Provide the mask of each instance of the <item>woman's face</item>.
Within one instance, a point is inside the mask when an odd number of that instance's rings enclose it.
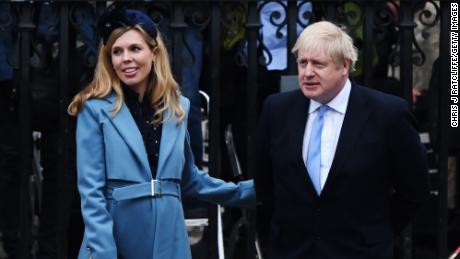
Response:
[[[137,92],[143,95],[146,91],[150,72],[151,72],[153,63],[156,57],[156,53],[149,46],[139,31],[131,29],[120,36],[114,43],[111,49],[111,59],[113,67],[117,75],[123,83],[130,87]]]

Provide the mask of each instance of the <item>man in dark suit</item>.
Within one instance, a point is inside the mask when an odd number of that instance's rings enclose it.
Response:
[[[428,194],[427,164],[425,150],[421,144],[408,105],[403,99],[385,94],[350,82],[348,78],[349,73],[357,59],[357,52],[350,37],[338,27],[330,22],[322,21],[308,26],[300,35],[292,51],[297,57],[300,90],[269,96],[264,104],[256,140],[256,160],[254,169],[257,197],[259,204],[257,212],[259,238],[268,249],[269,258],[298,259],[383,258],[393,258],[394,237],[407,225]]]

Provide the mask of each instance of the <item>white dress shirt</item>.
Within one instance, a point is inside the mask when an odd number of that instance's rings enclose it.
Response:
[[[330,102],[326,104],[329,108],[324,115],[324,121],[321,140],[321,168],[320,172],[321,190],[323,189],[329,173],[335,154],[340,133],[347,107],[351,89],[351,84],[349,80],[347,80],[342,90]],[[313,122],[314,122],[319,110],[318,108],[323,104],[310,99],[309,114],[306,125],[304,135],[302,153],[304,163],[306,164],[308,149],[312,127]]]

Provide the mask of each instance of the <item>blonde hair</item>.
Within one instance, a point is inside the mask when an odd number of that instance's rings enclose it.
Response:
[[[97,98],[101,99],[110,95],[113,91],[116,96],[116,101],[114,107],[111,111],[113,116],[117,115],[123,104],[123,92],[120,80],[114,71],[111,60],[111,49],[115,41],[124,33],[132,29],[139,31],[153,52],[157,47],[157,56],[149,77],[149,84],[146,94],[149,94],[151,105],[156,109],[153,118],[153,123],[157,125],[162,123],[170,118],[163,118],[163,114],[167,109],[171,109],[170,117],[175,115],[179,124],[185,117],[185,113],[180,103],[180,91],[177,83],[174,79],[172,74],[167,50],[163,40],[159,31],[158,31],[156,39],[151,38],[139,25],[125,27],[117,28],[111,34],[106,44],[100,47],[98,57],[98,61],[93,79],[86,88],[79,92],[73,99],[68,108],[68,113],[73,116],[76,116],[82,108],[86,100],[93,98]]]
[[[329,56],[331,59],[343,64],[345,59],[349,59],[351,62],[350,69],[354,72],[354,66],[358,58],[358,52],[356,48],[353,44],[353,40],[344,30],[332,23],[327,21],[320,21],[307,26],[301,33],[291,51],[294,55],[298,56],[298,51],[302,50],[307,51],[324,51],[325,55]]]

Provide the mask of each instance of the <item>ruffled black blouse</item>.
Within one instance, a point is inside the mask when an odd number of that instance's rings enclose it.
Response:
[[[154,109],[151,105],[148,96],[144,95],[142,102],[139,102],[139,95],[133,90],[127,86],[123,86],[124,99],[127,106],[142,136],[146,151],[149,163],[152,176],[155,179],[157,171],[161,138],[162,132],[162,124],[157,126],[152,123],[154,113]]]

